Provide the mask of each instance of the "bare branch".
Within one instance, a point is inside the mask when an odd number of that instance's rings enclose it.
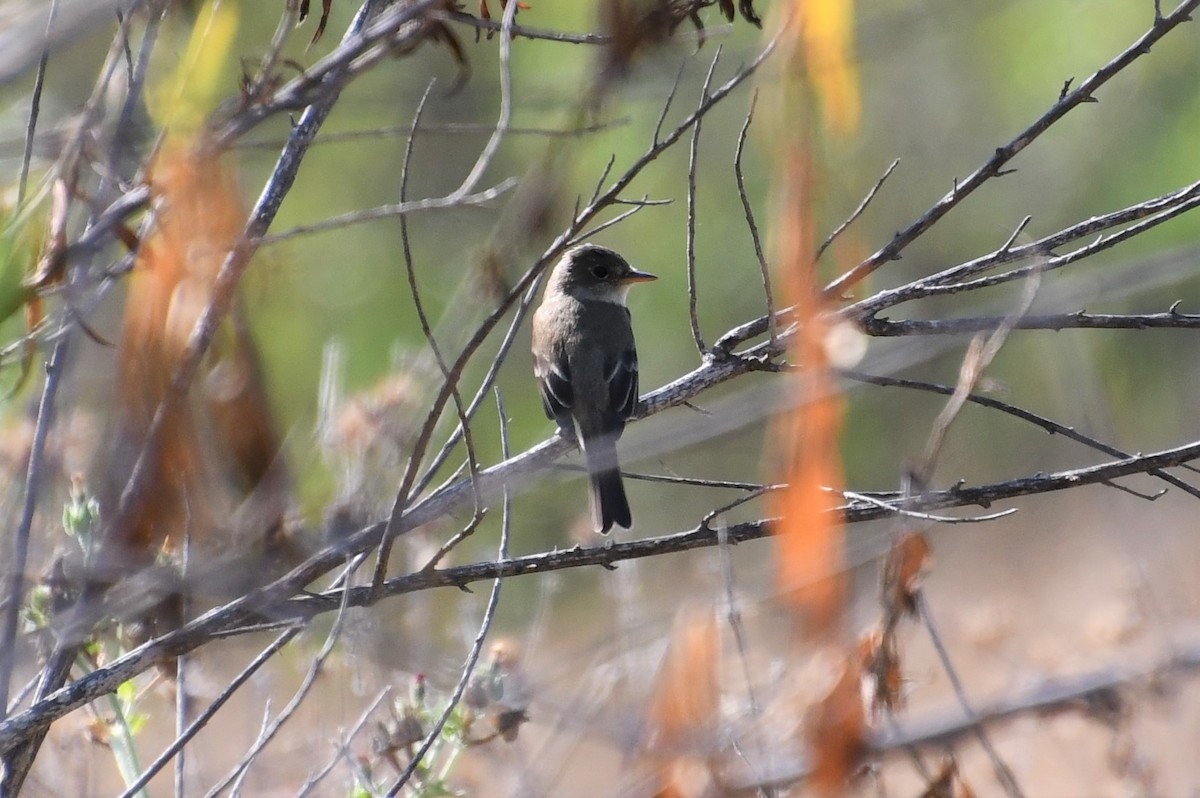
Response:
[[[461,699],[469,683],[494,617],[499,600],[502,581],[502,577],[498,574],[495,579],[481,625],[462,671],[460,678],[441,715],[401,775],[388,792],[388,798],[398,794],[427,754],[440,735],[446,723]],[[501,537],[498,555],[498,562],[507,561],[511,522],[510,514],[511,508],[509,491],[507,486],[504,490]],[[507,457],[509,453],[507,427],[508,421],[501,392],[496,388],[497,411],[500,425],[502,456]],[[505,14],[515,14],[516,3],[511,3]]]
[[[886,245],[869,258],[831,282],[825,290],[827,296],[836,297],[887,262],[897,259],[904,249],[978,188],[1001,172],[1010,160],[1069,112],[1078,106],[1094,99],[1094,92],[1140,57],[1150,52],[1152,46],[1174,28],[1191,19],[1190,15],[1200,4],[1200,0],[1184,0],[1171,14],[1156,20],[1152,27],[1121,53],[1055,102],[1049,110],[1005,145],[997,148],[990,158],[917,220],[901,231]]]
[[[24,203],[36,129],[40,111],[40,104],[49,57],[49,38],[58,10],[58,0],[51,0],[48,13],[44,37],[45,41],[40,58],[31,95],[30,110],[26,127],[25,139],[18,182],[17,208],[23,207]],[[6,691],[0,702],[0,709],[6,702]],[[7,679],[3,679],[3,684],[7,686]]]
[[[972,708],[960,677],[954,667],[949,653],[933,620],[924,591],[917,590],[916,597],[919,616],[928,633],[943,669],[950,681],[957,700],[967,718],[974,722],[972,732],[992,764],[995,775],[1007,795],[1011,798],[1020,798],[1024,794],[1011,769],[1001,758],[996,750],[979,717]]]
[[[341,635],[346,616],[347,604],[342,601],[322,648],[312,660],[302,681],[292,698],[275,719],[265,726],[251,747],[225,777],[208,791],[207,798],[214,798],[232,784],[236,785],[242,782],[247,771],[261,752],[287,721],[292,718],[310,692]],[[348,563],[340,580],[345,592],[348,588],[355,572],[365,559],[365,555],[359,555]]]
[[[686,270],[689,314],[692,336],[698,352],[703,359],[707,354],[707,349],[699,323],[697,312],[697,296],[695,250],[696,201],[696,177],[699,143],[702,126],[702,120],[698,118],[692,129],[688,159],[686,231]],[[714,55],[702,86],[700,99],[702,104],[706,100],[713,76],[721,54],[719,46]]]
[[[304,627],[297,625],[292,625],[261,652],[239,673],[224,687],[220,693],[204,711],[140,774],[139,778],[126,789],[120,798],[131,798],[143,789],[155,775],[173,759],[196,735],[246,681],[272,657],[300,633]]]
[[[900,163],[900,159],[896,158],[889,166],[850,215],[838,227],[834,229],[818,248],[816,259],[820,259],[829,246],[864,212],[883,184],[890,176]]]
[[[967,401],[1008,414],[1040,427],[1050,434],[1057,434],[1114,457],[1127,458],[1135,456],[1085,435],[1072,428],[995,398],[973,393],[967,396]],[[848,370],[839,372],[840,376],[850,380],[888,387],[897,387],[948,395],[955,391],[953,386],[885,376],[873,375]],[[1147,473],[1199,499],[1200,489],[1189,484],[1160,469],[1147,470]]]
[[[751,203],[746,192],[744,174],[742,167],[742,157],[747,136],[757,102],[757,89],[752,97],[742,128],[739,133],[735,150],[734,165],[735,179],[760,270],[766,302],[767,329],[770,342],[774,348],[777,337],[775,313],[775,303],[772,288],[769,266],[765,257],[758,228]]]
[[[444,408],[447,391],[455,401],[463,428],[462,434],[471,459],[471,483],[475,484],[478,473],[470,443],[469,425],[470,420],[463,407],[458,385],[466,360],[460,357],[451,370],[438,352],[438,363],[443,375],[443,389],[425,421],[410,453],[401,482],[388,519],[388,531],[382,540],[373,579],[374,588],[380,589],[386,576],[390,551],[399,524],[426,452],[434,427]],[[511,120],[512,108],[511,67],[511,28],[518,4],[512,2],[504,11],[505,28],[501,35],[500,56],[501,105],[495,130],[461,185],[451,196],[461,196],[472,190],[492,160]],[[476,514],[481,511],[476,491]],[[435,346],[431,331],[428,336],[431,346]]]
[[[1019,278],[1028,272],[1016,270],[1008,272],[995,282],[963,282],[968,278],[1004,264],[1031,258],[1039,258],[1043,270],[1055,268],[1099,252],[1200,205],[1200,180],[1177,190],[1125,208],[1080,222],[1056,233],[1018,247],[1007,244],[990,254],[896,288],[881,291],[864,300],[845,307],[841,312],[845,317],[864,320],[886,308],[908,301],[940,293],[956,293]],[[1142,221],[1142,225],[1133,225],[1118,233],[1102,239],[1099,245],[1095,243],[1063,256],[1052,255],[1054,249],[1118,226]]]

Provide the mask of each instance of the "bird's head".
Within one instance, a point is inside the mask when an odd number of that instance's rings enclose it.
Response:
[[[634,283],[656,280],[656,275],[634,269],[625,259],[611,249],[592,244],[584,244],[568,250],[556,265],[551,275],[551,288],[580,300],[595,300],[609,302],[624,306],[629,289]]]

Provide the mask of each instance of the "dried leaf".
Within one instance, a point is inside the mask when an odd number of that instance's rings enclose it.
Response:
[[[331,11],[332,5],[332,0],[322,0],[322,13],[315,32],[310,42],[310,46],[317,44],[325,32]],[[303,0],[301,8],[301,21],[303,21],[307,15],[309,0]]]
[[[677,748],[683,744],[709,735],[716,721],[718,700],[717,667],[718,638],[714,617],[709,613],[699,613],[685,609],[682,613],[669,650],[660,672],[650,712],[650,720],[655,732],[655,741],[665,748]]]
[[[957,764],[953,757],[944,758],[937,772],[924,791],[920,794],[919,798],[955,798],[954,784],[957,776]]]
[[[496,731],[506,743],[516,741],[521,726],[530,719],[524,709],[506,709],[496,713],[492,719]]]
[[[66,263],[65,257],[67,248],[66,230],[69,208],[70,192],[65,181],[58,177],[53,182],[50,190],[51,204],[47,226],[46,242],[35,270],[26,283],[30,287],[39,288],[62,281]]]
[[[762,26],[761,18],[756,13],[753,7],[753,0],[739,0],[738,6],[740,14],[750,23],[759,28],[763,27]],[[731,14],[729,19],[733,20]]]
[[[114,506],[155,414],[166,393],[197,319],[206,307],[218,269],[241,232],[244,216],[235,179],[219,161],[198,154],[189,146],[177,142],[165,146],[151,175],[155,200],[160,209],[157,228],[144,243],[129,282],[129,293],[118,358],[119,415],[114,432],[118,443],[105,469],[110,481],[104,506]],[[154,471],[155,486],[145,492],[141,506],[133,508],[133,523],[116,531],[114,556],[123,561],[109,563],[119,571],[152,562],[165,541],[178,540],[188,523],[195,539],[203,538],[209,526],[203,519],[216,508],[203,460],[202,434],[190,402],[175,402],[156,446],[160,465]]]
[[[716,726],[720,696],[717,677],[718,637],[715,616],[686,609],[681,612],[671,644],[659,675],[649,714],[653,748],[665,755],[659,763],[660,796],[686,796],[693,795],[696,779],[707,780],[707,767],[696,753],[710,747]]]
[[[784,161],[787,165],[775,222],[780,234],[780,268],[786,302],[795,306],[801,330],[793,346],[794,360],[804,366],[803,378],[795,383],[798,393],[794,409],[780,426],[784,449],[787,488],[778,495],[775,508],[781,519],[774,528],[779,551],[778,582],[781,591],[817,633],[831,632],[844,607],[843,524],[835,512],[836,493],[842,482],[838,444],[843,407],[827,362],[825,324],[812,254],[811,174],[805,138],[785,142]]]
[[[922,533],[907,533],[896,540],[886,556],[882,574],[884,607],[890,619],[905,614],[916,614],[916,596],[924,577],[932,563],[932,552],[927,538]]]
[[[860,688],[861,672],[855,661],[847,661],[840,677],[828,695],[817,704],[810,719],[807,736],[813,760],[813,765],[809,782],[818,793],[826,796],[843,794],[867,750],[866,743],[867,725]]]
[[[863,702],[874,717],[883,712],[892,712],[903,707],[903,679],[895,635],[877,631],[864,637],[860,643],[860,659],[862,671],[862,686]]]

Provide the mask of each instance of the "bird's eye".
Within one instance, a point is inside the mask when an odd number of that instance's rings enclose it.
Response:
[[[597,279],[603,280],[609,278],[609,271],[607,267],[603,266],[593,266],[590,273]]]

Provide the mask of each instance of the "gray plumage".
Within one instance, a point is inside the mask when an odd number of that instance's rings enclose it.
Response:
[[[624,301],[632,283],[656,279],[653,275],[635,270],[614,251],[594,245],[582,245],[567,252],[551,272],[542,303],[534,315],[532,345],[535,371],[545,412],[563,432],[581,446],[588,469],[593,524],[598,532],[607,532],[614,523],[628,529],[633,521],[620,474],[616,443],[638,402],[638,364],[631,320]]]

